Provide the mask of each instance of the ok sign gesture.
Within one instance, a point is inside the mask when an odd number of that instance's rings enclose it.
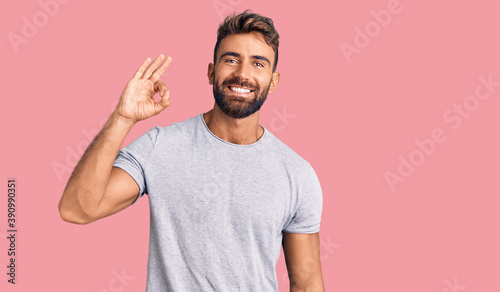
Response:
[[[136,72],[132,79],[128,81],[125,88],[122,93],[115,111],[116,114],[134,123],[158,114],[170,105],[169,95],[170,93],[165,84],[159,79],[169,66],[172,60],[170,56],[165,59],[165,55],[161,54],[151,63],[150,57],[146,59]],[[159,92],[162,99],[157,102],[154,99],[154,95]]]

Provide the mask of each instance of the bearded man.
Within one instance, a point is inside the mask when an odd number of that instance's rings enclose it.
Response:
[[[170,105],[170,92],[160,78],[173,59],[160,54],[153,62],[147,58],[123,90],[119,103],[105,125],[84,154],[72,173],[59,204],[60,214],[63,220],[78,224],[86,224],[118,212],[131,205],[144,194],[148,195],[150,206],[150,240],[148,260],[147,291],[279,291],[275,269],[282,245],[290,280],[291,291],[324,291],[320,260],[319,231],[322,209],[322,189],[312,166],[259,123],[260,110],[269,93],[274,93],[280,81],[280,73],[275,72],[278,59],[279,36],[271,19],[246,11],[229,17],[219,27],[213,62],[208,65],[208,83],[213,85],[214,105],[211,110],[166,127],[154,127],[124,148],[120,148],[127,134],[137,122],[158,114]],[[154,96],[157,92],[162,98],[156,102]]]

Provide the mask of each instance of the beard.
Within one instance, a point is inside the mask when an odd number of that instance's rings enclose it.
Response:
[[[240,119],[248,117],[260,109],[267,98],[271,82],[270,82],[268,86],[261,91],[260,87],[257,85],[253,86],[245,81],[242,82],[238,77],[227,79],[220,85],[214,76],[213,88],[213,92],[216,103],[223,113],[224,113],[230,117]],[[229,86],[229,85],[237,87],[245,87],[253,90],[250,94],[254,95],[253,99],[248,98],[236,95],[226,94],[223,89]]]

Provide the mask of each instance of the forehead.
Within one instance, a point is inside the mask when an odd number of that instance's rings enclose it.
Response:
[[[263,56],[269,59],[272,63],[274,60],[274,52],[273,48],[266,43],[264,37],[261,33],[247,33],[243,34],[236,34],[230,35],[224,38],[220,43],[217,54],[218,59],[224,52],[235,52],[239,54],[243,57],[247,57],[257,55]]]

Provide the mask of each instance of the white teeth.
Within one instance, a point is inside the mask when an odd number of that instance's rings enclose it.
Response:
[[[243,93],[250,93],[251,91],[251,90],[235,87],[230,87],[231,90],[236,92]]]

